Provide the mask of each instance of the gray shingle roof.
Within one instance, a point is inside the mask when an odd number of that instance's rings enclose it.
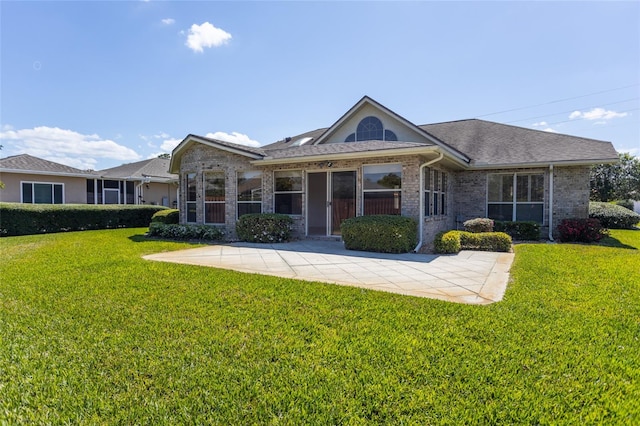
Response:
[[[47,160],[26,154],[21,154],[0,159],[0,169],[15,170],[20,170],[36,172],[44,172],[54,174],[67,174],[88,175],[94,172],[86,171]]]
[[[496,165],[542,163],[562,161],[597,161],[617,159],[617,154],[611,143],[597,140],[560,134],[508,125],[476,119],[455,121],[418,126],[439,139],[470,157],[475,165]]]
[[[112,178],[137,178],[141,179],[147,177],[161,179],[173,179],[177,178],[177,175],[168,173],[170,161],[170,159],[154,158],[150,159],[126,164],[112,168],[102,170],[97,173],[101,176]]]
[[[338,143],[315,145],[305,145],[298,147],[275,149],[271,149],[267,151],[268,158],[277,159],[291,158],[332,154],[363,153],[369,153],[375,151],[412,148],[428,147],[433,145],[417,142],[400,142],[378,141],[370,140],[372,141],[366,141],[350,143]]]
[[[306,132],[302,134],[287,138],[261,147],[264,150],[281,149],[290,147],[295,146],[296,142],[302,139],[308,137],[312,139],[304,144],[307,145],[311,144],[321,135],[329,128],[321,128],[315,130]]]
[[[190,134],[184,139],[188,139],[191,135],[196,137],[216,144],[225,146],[239,150],[258,155],[263,156],[265,155],[265,151],[263,147],[259,147],[259,148],[223,141],[216,139]]]

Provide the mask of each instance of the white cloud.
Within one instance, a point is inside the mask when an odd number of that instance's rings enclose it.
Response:
[[[238,144],[253,147],[260,147],[260,142],[250,139],[247,135],[236,132],[232,132],[231,134],[223,132],[217,132],[213,133],[209,133],[205,135],[206,137],[219,140]]]
[[[575,119],[598,120],[609,120],[615,118],[619,118],[624,117],[629,114],[625,112],[621,113],[610,110],[606,110],[603,108],[593,108],[592,110],[583,112],[581,111],[576,111],[572,112],[569,116],[570,119]]]
[[[546,126],[549,124],[545,121],[540,121],[542,122],[537,122],[532,124],[533,127],[541,127]]]
[[[172,139],[168,139],[164,140],[160,147],[163,151],[165,153],[169,153],[183,140],[179,139],[175,139],[171,138]]]
[[[171,18],[166,18],[161,20],[162,24],[167,25],[171,25],[175,23],[175,19]]]
[[[57,127],[40,126],[30,129],[8,130],[0,132],[0,140],[7,141],[7,144],[11,144],[11,151],[18,153],[25,153],[52,161],[84,169],[95,168],[97,164],[96,158],[109,159],[129,162],[141,159],[140,155],[133,150],[108,139],[102,139],[98,134],[86,135],[70,130],[61,129]]]
[[[193,24],[189,30],[187,40],[185,44],[191,49],[196,52],[203,52],[203,47],[217,47],[227,43],[232,37],[230,34],[223,30],[214,26],[210,22],[205,22],[201,25]]]
[[[544,129],[542,130],[544,131],[553,133],[557,133],[559,132],[554,129],[549,127]]]

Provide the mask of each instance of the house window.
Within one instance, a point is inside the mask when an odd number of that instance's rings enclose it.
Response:
[[[367,215],[382,214],[401,215],[401,194],[402,166],[399,164],[387,164],[385,165],[372,165],[363,167],[363,195],[364,205],[363,214]]]
[[[513,174],[488,174],[488,193],[487,216],[495,220],[518,221],[533,221],[543,224],[544,196],[544,174],[521,174],[515,173]]]
[[[204,222],[214,224],[225,224],[225,177],[224,172],[207,172],[203,174],[204,184],[204,205],[205,217]]]
[[[278,171],[274,172],[275,188],[275,205],[274,212],[289,215],[302,215],[302,171],[297,171]]]
[[[186,221],[189,223],[195,223],[197,218],[196,210],[197,190],[196,177],[196,173],[188,173],[185,175],[186,197]]]
[[[390,130],[385,130],[382,121],[376,117],[372,116],[368,116],[360,121],[355,132],[350,134],[345,138],[345,142],[350,142],[374,140],[385,141],[397,141],[398,139],[395,133]]]
[[[425,168],[424,173],[424,211],[425,217],[434,216],[443,216],[447,214],[447,183],[448,177],[446,172]]]
[[[247,172],[237,172],[237,216],[238,218],[245,214],[254,213],[261,213],[262,209],[262,173],[257,171],[251,171]]]
[[[64,204],[64,199],[63,195],[64,191],[64,184],[58,183],[23,182],[21,183],[22,201],[23,203],[44,204]]]
[[[114,180],[103,180],[103,188],[104,194],[103,196],[104,204],[120,204],[120,181]]]

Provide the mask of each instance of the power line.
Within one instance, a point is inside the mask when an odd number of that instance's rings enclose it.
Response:
[[[628,102],[640,99],[640,97],[637,97],[619,101],[603,104],[600,104],[596,106],[591,106],[579,108],[575,108],[571,110],[554,113],[536,116],[523,119],[515,120],[506,122],[505,124],[517,123],[519,122],[532,120],[556,115],[574,112],[574,111],[586,109],[612,105]]]
[[[611,89],[605,90],[578,96],[567,98],[555,100],[539,104],[521,107],[500,111],[482,115],[476,116],[478,118],[501,114],[503,113],[510,112],[532,108],[540,106],[548,105],[562,102],[570,100],[582,98],[599,94],[611,92],[628,88],[639,86],[640,84],[634,84]]]
[[[581,120],[585,120],[588,118],[582,117],[578,118],[577,118],[560,121],[555,122],[551,123],[547,123],[549,126],[562,123],[571,122],[575,122]],[[631,108],[633,109],[629,109],[622,111],[620,111],[620,113],[624,113],[632,111],[640,110],[640,108]]]

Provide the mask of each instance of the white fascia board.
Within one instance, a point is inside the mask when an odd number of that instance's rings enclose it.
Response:
[[[55,172],[51,172],[35,170],[15,169],[0,169],[0,173],[30,174],[39,175],[56,176],[67,177],[90,178],[98,178],[101,176],[94,174],[79,174],[75,173]]]
[[[323,154],[317,155],[311,155],[298,157],[276,158],[265,157],[264,159],[249,162],[254,165],[272,165],[298,163],[307,162],[326,161],[330,160],[332,161],[350,159],[362,159],[395,156],[416,155],[428,153],[439,152],[440,148],[436,146],[431,146],[427,147],[393,149],[370,151],[366,151],[346,153]]]
[[[548,161],[539,162],[521,163],[491,164],[471,164],[466,167],[470,170],[487,169],[504,169],[527,168],[531,168],[548,167],[549,165],[560,166],[591,166],[601,164],[613,164],[619,161],[617,158],[615,159],[604,159],[582,160],[570,160]]]

